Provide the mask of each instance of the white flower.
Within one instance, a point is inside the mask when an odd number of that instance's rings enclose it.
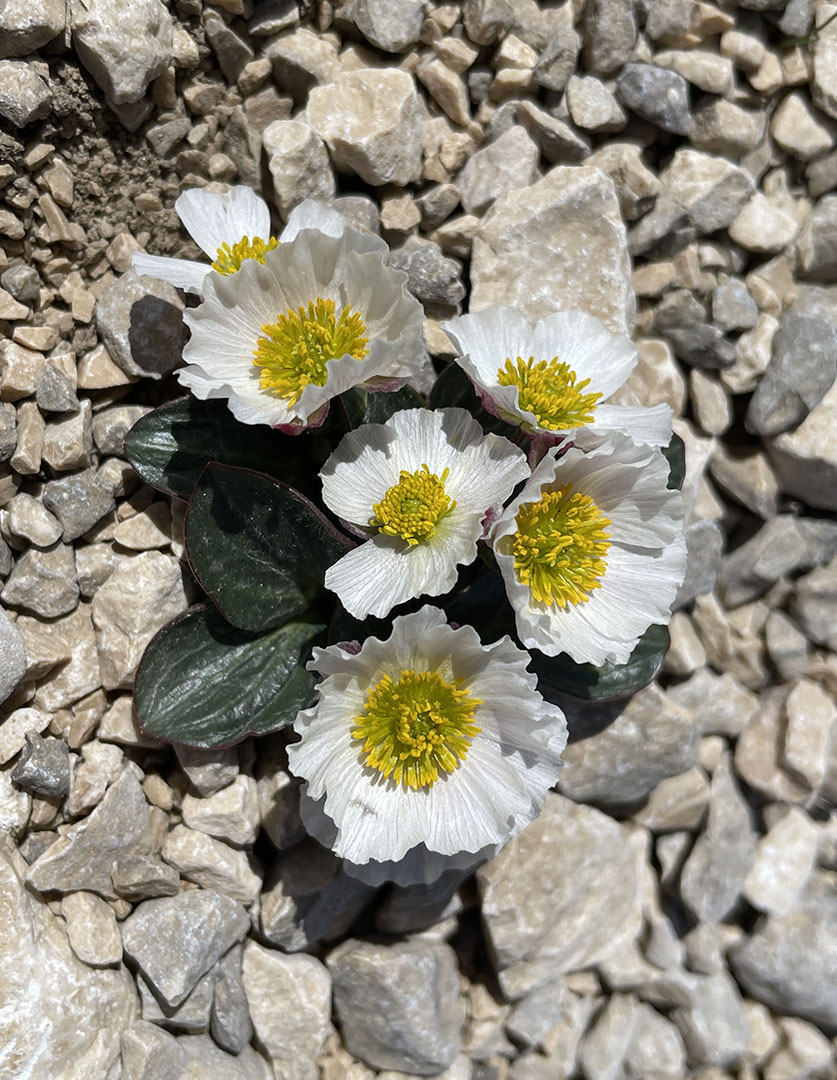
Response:
[[[388,641],[368,637],[357,654],[337,645],[317,650],[308,666],[323,674],[317,705],[298,714],[294,727],[302,739],[288,748],[290,770],[305,781],[302,803],[303,822],[312,834],[346,860],[348,871],[375,883],[390,878],[404,884],[433,880],[446,869],[471,863],[492,854],[534,819],[558,775],[567,732],[564,714],[536,691],[536,678],[525,670],[530,658],[506,637],[484,648],[472,626],[451,628],[440,610],[427,605],[417,613],[396,618]]]
[[[596,318],[582,311],[558,311],[532,326],[519,311],[503,307],[491,307],[479,312],[457,317],[442,323],[442,327],[461,354],[457,360],[477,388],[487,408],[506,421],[522,426],[531,435],[553,439],[569,437],[594,445],[601,437],[622,432],[637,444],[666,446],[671,437],[671,411],[665,404],[649,408],[608,404],[607,400],[623,385],[637,362],[637,349],[627,336],[611,334]]]
[[[324,503],[337,515],[369,538],[326,570],[325,586],[337,593],[344,607],[355,617],[384,616],[397,605],[422,595],[436,596],[449,591],[456,584],[457,566],[470,564],[477,556],[477,542],[483,533],[483,520],[492,509],[500,507],[529,472],[524,453],[502,436],[484,435],[481,426],[463,409],[414,409],[397,412],[383,425],[365,425],[346,435],[327,461],[321,473]]]
[[[369,251],[364,237],[352,228],[335,238],[313,229],[304,229],[292,240],[266,253],[263,263],[250,258],[232,275],[209,274],[204,282],[204,302],[183,315],[192,335],[182,354],[188,366],[177,372],[178,380],[201,399],[224,398],[239,421],[280,426],[292,431],[323,421],[330,399],[357,385],[394,388],[419,371],[425,360],[422,307],[406,289],[406,274],[385,265],[380,251]]]
[[[678,587],[684,578],[686,562],[682,503],[679,491],[667,489],[668,463],[659,448],[637,447],[621,436],[586,453],[572,448],[561,458],[557,447],[548,451],[517,498],[512,501],[492,532],[493,547],[515,615],[518,634],[524,645],[552,656],[566,651],[575,662],[625,663],[641,635],[652,624],[667,624]]]
[[[263,261],[265,253],[277,246],[277,238],[271,235],[270,211],[264,200],[247,186],[237,186],[220,193],[197,188],[181,193],[174,205],[182,223],[193,239],[209,258],[211,263],[134,253],[131,264],[138,274],[159,278],[187,291],[202,294],[206,276],[213,270],[221,274],[234,274],[247,258]],[[299,204],[291,213],[280,238],[283,243],[293,240],[302,229],[313,229],[338,238],[349,225],[347,219],[337,211],[321,203],[308,199]],[[387,251],[385,242],[372,234],[354,230],[358,237],[358,250]]]

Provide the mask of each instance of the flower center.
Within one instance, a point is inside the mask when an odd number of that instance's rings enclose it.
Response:
[[[557,357],[536,362],[532,356],[525,360],[518,356],[514,362],[507,357],[504,367],[498,370],[497,376],[500,386],[517,386],[519,406],[534,414],[540,427],[552,431],[573,429],[592,421],[596,403],[602,397],[601,393],[581,393],[589,383],[589,379],[576,383],[577,376],[567,363],[559,363]]]
[[[438,671],[420,672],[405,668],[396,682],[387,674],[368,691],[362,715],[356,717],[352,737],[364,741],[365,765],[376,770],[386,778],[415,790],[432,786],[441,772],[452,773],[466,757],[472,738],[482,730],[473,723],[475,708],[482,704],[459,685],[461,680],[448,681]]]
[[[449,474],[449,468],[445,469],[440,477],[430,472],[427,464],[423,464],[420,469],[412,473],[402,469],[398,483],[391,487],[380,502],[374,505],[374,515],[368,523],[378,528],[381,533],[402,538],[412,547],[433,536],[440,520],[452,511],[456,505],[445,492],[444,484]]]
[[[368,355],[366,327],[358,313],[351,313],[348,304],[337,317],[334,300],[318,298],[295,312],[289,309],[285,314],[278,314],[276,323],[264,325],[254,353],[256,366],[261,368],[260,385],[262,390],[270,390],[293,405],[298,401],[305,387],[311,383],[321,386],[327,384],[327,362],[347,354],[359,361]]]
[[[212,264],[212,269],[223,275],[230,275],[238,271],[245,260],[254,259],[263,264],[267,252],[276,248],[279,242],[277,238],[272,236],[266,241],[259,237],[254,237],[252,242],[246,234],[241,240],[231,246],[225,242],[217,250],[216,259]]]
[[[549,491],[536,502],[522,505],[516,518],[517,530],[513,539],[514,566],[518,579],[530,589],[535,602],[565,607],[569,604],[587,602],[591,591],[600,587],[600,579],[606,571],[606,554],[609,548],[608,535],[604,530],[610,523],[590,496],[573,491],[570,483]]]

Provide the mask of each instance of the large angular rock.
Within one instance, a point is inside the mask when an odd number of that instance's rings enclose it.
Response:
[[[199,980],[230,948],[244,937],[250,924],[246,911],[240,904],[226,896],[209,890],[196,889],[181,892],[174,896],[148,900],[138,906],[122,925],[124,950],[137,964],[157,995],[170,1006],[177,1006],[183,1002]]]
[[[122,275],[103,292],[96,305],[96,320],[98,331],[112,359],[128,375],[160,379],[171,373],[181,362],[185,331],[181,315],[184,306],[176,289],[168,283],[149,277],[139,277],[131,270]]]
[[[801,808],[791,807],[785,816],[778,821],[758,843],[753,864],[744,886],[744,895],[758,910],[775,915],[784,915],[791,911],[808,880],[816,860],[818,833],[817,826]]]
[[[92,614],[97,636],[103,686],[107,689],[130,688],[138,663],[147,644],[159,629],[188,606],[180,565],[174,558],[156,551],[149,551],[121,562],[96,593],[92,607]]]
[[[765,441],[765,446],[783,492],[819,509],[837,510],[837,380],[797,428]]]
[[[679,1029],[685,1045],[689,1062],[692,1066],[709,1065],[730,1065],[740,1059],[748,1048],[749,1026],[743,1000],[735,983],[724,970],[708,976],[693,975],[682,980],[688,1003],[674,1011],[672,1019]]]
[[[163,3],[158,0],[137,0],[128,4],[115,4],[107,0],[71,0],[71,14],[74,46],[82,63],[113,104],[126,104],[139,101],[144,95],[148,84],[163,72],[171,61],[173,38],[172,21]]]
[[[682,871],[680,889],[683,901],[696,918],[704,922],[720,921],[733,910],[753,863],[756,843],[751,813],[734,780],[731,758],[727,755],[714,771],[711,788],[708,820],[704,831],[698,839]]]
[[[7,0],[0,11],[0,59],[11,57],[23,57],[36,50],[54,38],[64,29],[66,10],[65,0]]]
[[[23,637],[20,632],[0,607],[0,702],[5,701],[17,686],[26,669],[27,663]]]
[[[282,218],[286,220],[291,210],[306,197],[330,202],[336,192],[335,182],[325,144],[312,128],[301,121],[280,119],[273,122],[261,134],[273,182],[275,201]]]
[[[51,89],[30,64],[24,61],[12,60],[0,60],[0,116],[19,129],[46,115],[53,97]]]
[[[460,1030],[464,1016],[459,987],[459,976],[455,953],[448,945],[413,941],[384,945],[350,939],[333,951],[328,958],[328,966],[334,982],[334,1004],[347,1049],[373,1068],[394,1070],[420,1076],[434,1076],[453,1063],[461,1047]]]
[[[659,687],[653,684],[634,695],[627,704],[617,703],[590,706],[574,702],[567,707],[574,712],[573,738],[563,753],[564,767],[561,774],[560,792],[576,801],[592,803],[606,807],[624,807],[640,803],[661,780],[684,772],[697,764],[700,730],[689,711],[671,701]]]
[[[631,845],[627,830],[599,811],[554,794],[548,794],[541,815],[478,873],[483,918],[502,989],[508,998],[516,999],[564,973],[584,969],[603,959],[638,932],[640,921],[637,857]]]
[[[341,14],[352,19],[359,32],[376,47],[386,52],[395,53],[404,52],[419,41],[426,5],[424,0],[352,0],[342,6]]]
[[[138,779],[136,766],[130,764],[110,787],[99,805],[83,820],[72,826],[43,853],[29,868],[27,883],[38,890],[65,893],[83,890],[97,893],[108,900],[117,898],[110,875],[120,855],[127,852],[148,853],[153,849],[154,841],[151,825],[151,813]]]
[[[471,310],[477,311],[498,303],[519,308],[532,320],[562,309],[582,309],[599,318],[612,332],[627,333],[631,324],[635,305],[625,233],[613,182],[595,167],[557,166],[538,182],[498,198],[485,217],[473,242]]]
[[[364,68],[340,74],[328,85],[313,88],[310,94],[307,111],[309,123],[329,147],[334,165],[341,170],[356,174],[367,183],[378,186],[388,183],[403,185],[418,180],[421,172],[421,120],[418,94],[412,76],[397,69]]]
[[[256,1035],[272,1061],[276,1080],[313,1080],[318,1074],[316,1059],[331,1028],[330,1014],[332,981],[329,973],[318,959],[305,955],[287,955],[267,949],[251,940],[245,945],[242,968],[242,978]]]
[[[70,545],[59,542],[51,548],[43,550],[31,547],[18,559],[0,595],[4,604],[29,610],[44,618],[52,618],[69,613],[78,605],[79,591],[77,582],[73,549]]]
[[[458,179],[462,204],[468,214],[480,214],[486,210],[501,196],[520,188],[526,188],[536,178],[539,155],[538,146],[521,124],[514,124],[498,138],[470,156]]]
[[[126,1080],[221,1080],[274,1080],[274,1075],[269,1065],[257,1051],[248,1045],[237,1055],[224,1052],[207,1034],[175,1036],[150,1021],[140,1020],[122,1034],[121,1043],[123,1075]]]
[[[0,1074],[12,1078],[105,1077],[110,1069],[119,1065],[119,1033],[134,1022],[137,1011],[137,997],[133,981],[124,967],[98,971],[81,962],[72,951],[62,920],[53,915],[42,899],[24,888],[26,865],[8,838],[0,834],[0,964],[4,973],[0,985],[0,1013],[3,1017],[3,1036],[0,1040]]]
[[[780,1014],[796,1015],[812,1021],[833,1035],[837,1030],[837,875],[821,871],[813,877],[796,905],[788,914],[766,918],[749,938],[730,952],[730,963],[735,976],[748,994]]]

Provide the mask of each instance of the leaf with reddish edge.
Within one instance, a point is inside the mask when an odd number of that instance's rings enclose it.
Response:
[[[211,463],[201,473],[188,505],[185,528],[187,558],[199,583],[232,626],[251,631],[262,631],[308,611],[323,591],[324,571],[355,545],[329,522],[320,510],[298,492],[279,481],[254,470]]]
[[[315,693],[313,675],[304,668],[312,642],[325,628],[323,624],[295,620],[262,633],[251,633],[231,627],[211,605],[198,605],[187,610],[163,627],[147,646],[137,673],[134,687],[136,715],[141,731],[157,738],[199,748],[228,746],[249,735],[263,735],[292,723],[299,711],[312,703]]]

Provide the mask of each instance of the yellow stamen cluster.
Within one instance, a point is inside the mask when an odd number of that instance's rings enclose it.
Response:
[[[440,520],[452,511],[457,504],[446,493],[444,485],[449,475],[449,469],[445,469],[440,477],[430,472],[427,464],[423,464],[420,469],[412,473],[402,469],[398,483],[389,489],[382,500],[373,506],[374,514],[369,523],[387,535],[398,536],[412,547],[433,536]]]
[[[333,299],[318,299],[304,307],[278,315],[276,323],[262,326],[263,336],[258,339],[254,363],[262,369],[260,379],[261,389],[271,391],[292,405],[298,401],[305,387],[311,383],[324,386],[328,378],[327,365],[329,361],[347,354],[359,361],[368,355],[366,327],[359,313],[352,313],[348,304],[337,316]]]
[[[212,269],[223,275],[231,275],[239,270],[243,262],[249,259],[253,259],[263,264],[267,252],[276,248],[279,242],[277,238],[271,236],[267,241],[255,236],[252,241],[245,235],[241,240],[231,246],[225,243],[217,249],[216,259],[212,264]]]
[[[520,407],[534,414],[540,428],[553,431],[571,430],[592,421],[596,403],[602,397],[601,393],[581,393],[591,380],[576,382],[577,376],[567,363],[559,363],[557,357],[536,362],[532,356],[525,360],[518,356],[514,362],[507,357],[504,367],[498,370],[497,376],[500,386],[514,386],[518,388],[518,402]]]
[[[611,523],[600,511],[591,497],[574,491],[570,483],[546,491],[538,501],[522,505],[516,518],[517,530],[513,539],[514,566],[518,579],[529,587],[535,602],[562,607],[588,601],[590,592],[600,587],[600,579],[606,571],[606,554],[609,548],[609,534],[604,531]]]
[[[418,672],[405,668],[396,682],[387,674],[368,691],[362,714],[356,717],[352,737],[363,742],[366,766],[376,770],[384,777],[414,790],[431,787],[441,773],[452,773],[466,757],[472,738],[482,730],[473,723],[475,710],[482,702],[474,698],[460,685],[461,680],[449,681],[437,671]]]

